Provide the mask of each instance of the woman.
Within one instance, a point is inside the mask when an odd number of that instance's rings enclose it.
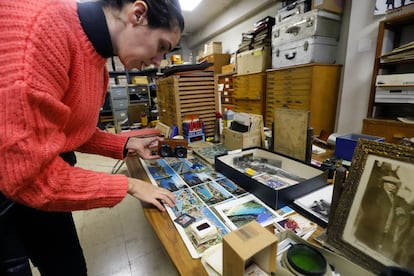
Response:
[[[29,258],[43,275],[86,275],[86,265],[70,211],[113,206],[120,202],[127,194],[154,205],[161,211],[165,210],[161,202],[174,207],[176,197],[170,192],[141,180],[90,171],[72,166],[76,160],[73,151],[92,153],[122,159],[128,151],[136,151],[143,159],[159,158],[151,155],[149,147],[155,145],[161,138],[138,139],[107,133],[96,128],[100,108],[103,104],[108,82],[106,58],[117,55],[127,69],[140,68],[144,65],[159,65],[163,56],[178,44],[184,24],[178,0],[144,0],[140,1],[112,0],[78,3],[73,0],[23,0],[19,1],[0,1],[0,64],[1,68],[0,103],[0,275],[30,275]]]

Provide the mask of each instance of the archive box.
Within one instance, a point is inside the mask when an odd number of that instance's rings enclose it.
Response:
[[[260,129],[254,130],[248,132],[244,132],[244,133],[229,129],[230,128],[224,128],[223,131],[223,143],[226,149],[229,150],[242,149],[254,147],[260,147],[261,145],[261,133]]]
[[[271,52],[271,47],[265,46],[260,48],[259,48],[239,53],[236,57],[236,70],[237,74],[245,74],[263,72],[267,69],[271,68],[272,64],[271,59],[272,59]]]
[[[327,171],[323,171],[304,162],[260,148],[252,148],[242,150],[236,153],[229,153],[215,158],[215,169],[249,192],[253,194],[269,206],[275,210],[290,204],[297,198],[323,187],[327,184]],[[288,175],[293,179],[299,180],[286,185],[275,188],[268,184],[264,184],[263,175],[262,171],[269,171],[267,179],[272,180],[269,175],[275,171]],[[243,167],[238,165],[242,159],[248,159],[252,160],[248,165]],[[251,174],[252,171],[257,172],[257,175]]]
[[[276,271],[277,238],[274,234],[262,226],[254,220],[253,221],[223,236],[223,276],[234,275],[245,275],[245,269],[253,262],[269,275]]]
[[[342,13],[345,0],[313,0],[312,3],[312,9],[320,9],[337,13]]]
[[[341,158],[348,161],[352,161],[353,154],[357,143],[358,139],[365,139],[377,141],[382,142],[384,142],[385,139],[381,137],[359,134],[351,133],[353,134],[342,135],[344,136],[339,136],[336,138],[335,149],[334,155],[338,158]]]

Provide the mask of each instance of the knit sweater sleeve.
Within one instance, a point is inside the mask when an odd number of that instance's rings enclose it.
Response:
[[[102,78],[102,71],[93,68],[100,68],[100,64],[93,64],[94,58],[85,61],[75,55],[91,45],[79,45],[82,39],[80,23],[76,22],[76,3],[71,1],[42,1],[7,1],[0,3],[0,31],[2,38],[0,42],[0,62],[2,69],[0,76],[0,129],[0,191],[9,198],[19,203],[44,210],[63,211],[113,206],[125,197],[129,182],[125,175],[112,175],[70,166],[58,155],[63,152],[76,149],[85,143],[90,146],[93,142],[102,138],[101,145],[109,143],[111,137],[95,131],[97,111],[94,105],[99,105],[102,92],[97,93],[95,87],[88,87],[89,83],[80,79],[86,75],[92,79]],[[125,142],[124,138],[114,139],[116,146],[108,147],[108,155],[120,149]],[[89,67],[93,69],[84,72],[80,69]],[[90,102],[91,106],[83,105]]]
[[[128,140],[128,137],[103,131],[96,127],[96,130],[91,138],[87,142],[76,149],[77,151],[86,153],[97,154],[117,159],[124,159],[124,149],[126,144]]]

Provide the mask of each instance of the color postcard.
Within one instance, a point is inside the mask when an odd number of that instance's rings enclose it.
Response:
[[[217,212],[223,219],[230,229],[235,230],[244,225],[254,220],[263,226],[267,226],[278,220],[282,218],[274,210],[267,206],[265,204],[252,194],[247,195],[242,197],[235,200],[225,202],[221,204],[214,206]]]

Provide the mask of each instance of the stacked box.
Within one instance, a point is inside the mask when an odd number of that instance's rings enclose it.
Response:
[[[337,13],[342,13],[345,0],[313,0],[312,3],[312,9],[320,9],[329,11]]]
[[[272,33],[272,68],[278,68],[302,64],[317,63],[321,63],[332,64],[336,62],[336,53],[341,25],[341,17],[337,14],[331,12],[320,10],[312,10],[305,13],[297,13],[273,26]]]
[[[224,236],[223,237],[223,275],[246,275],[246,268],[252,262],[259,266],[259,268],[269,275],[276,272],[276,262],[277,244],[278,240],[275,235],[255,221],[253,221]]]
[[[271,56],[271,47],[264,46],[260,48],[247,51],[237,54],[236,61],[236,70],[238,75],[244,74],[264,72],[267,69],[271,68],[272,63]]]

